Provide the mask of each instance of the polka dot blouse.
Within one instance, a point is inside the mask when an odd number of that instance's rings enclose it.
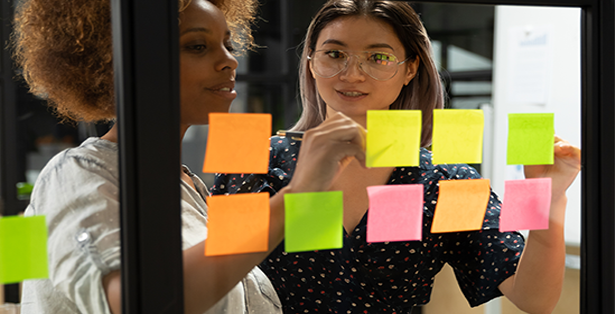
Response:
[[[497,286],[515,272],[524,244],[524,238],[518,233],[502,233],[497,230],[501,203],[492,191],[481,231],[434,234],[430,231],[438,194],[438,184],[440,180],[481,178],[472,167],[465,165],[432,165],[430,152],[422,148],[419,167],[395,168],[387,184],[424,184],[424,221],[422,241],[366,243],[367,212],[351,234],[344,232],[343,249],[294,253],[285,253],[284,243],[280,244],[260,266],[274,285],[283,304],[285,313],[410,313],[413,306],[428,303],[435,277],[446,262],[452,266],[459,284],[470,305],[476,306],[502,295]],[[266,191],[272,195],[288,184],[293,174],[301,142],[281,137],[273,137],[271,141],[269,173],[260,175],[230,174],[218,174],[211,194],[242,193]]]

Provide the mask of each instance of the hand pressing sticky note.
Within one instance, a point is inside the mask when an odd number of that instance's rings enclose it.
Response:
[[[419,162],[421,131],[422,126],[420,110],[367,110],[367,117],[366,162],[366,167],[389,167],[418,166]]]
[[[530,165],[553,164],[554,160],[554,113],[547,113],[531,114],[527,113],[525,114],[509,114],[509,123],[507,150],[507,165]]]
[[[371,243],[376,242],[383,242],[406,241],[421,240],[422,236],[423,198],[423,184],[405,184],[402,185],[368,186],[367,190],[369,198],[369,207],[367,221],[367,242]]]
[[[211,196],[207,198],[208,208],[208,232],[205,247],[205,255],[209,256],[261,252],[268,251],[270,215],[269,193],[255,193]]]
[[[536,179],[514,180],[505,181],[505,186],[504,197],[502,205],[499,230],[502,232],[522,230],[527,230],[548,229],[549,225],[549,215],[551,200],[551,178],[534,178]]]
[[[434,110],[432,146],[433,154],[433,164],[458,163],[482,163],[484,122],[483,110],[438,109]]]
[[[482,227],[483,221],[490,196],[490,181],[487,179],[470,179],[468,180],[459,180],[439,181],[439,187],[438,198],[437,202],[431,230],[432,233],[438,233],[480,230]]]
[[[209,113],[209,127],[206,151],[203,168],[203,173],[268,173],[269,151],[271,132],[271,114],[266,114]]]
[[[343,247],[343,195],[341,191],[332,191],[330,192],[292,193],[288,193],[284,195],[285,212],[285,252],[297,252],[330,249],[338,249]]]
[[[13,216],[0,219],[0,283],[6,284],[20,282],[27,279],[33,279],[48,278],[47,239],[47,228],[44,216],[36,216],[28,217]]]

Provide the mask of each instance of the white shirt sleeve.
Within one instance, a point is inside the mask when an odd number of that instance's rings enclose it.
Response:
[[[69,300],[82,313],[110,313],[102,283],[102,277],[112,271],[120,268],[120,244],[118,186],[117,170],[114,164],[109,165],[102,160],[86,155],[71,154],[69,150],[53,158],[41,174],[35,185],[31,203],[26,212],[27,215],[45,215],[48,228],[48,249],[49,279],[55,291],[39,294],[40,298],[36,302],[46,303],[63,302],[67,301],[54,300],[54,294],[59,294]]]

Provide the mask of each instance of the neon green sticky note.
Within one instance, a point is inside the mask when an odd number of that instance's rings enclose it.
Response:
[[[44,216],[23,217],[17,216],[13,216],[0,219],[0,283],[15,283],[20,282],[26,279],[33,279],[48,278],[47,245],[47,229]]]
[[[285,252],[295,252],[342,248],[343,244],[343,195],[341,191],[331,191],[329,192],[290,193],[284,194],[285,210]]]
[[[421,129],[421,110],[367,110],[367,117],[366,160],[366,167],[389,167],[418,166],[419,162]]]
[[[433,153],[432,161],[434,164],[455,163],[482,163],[483,138],[484,126],[484,116],[482,110],[448,109],[434,109],[432,147]]]
[[[517,114],[509,114],[509,123],[507,150],[507,165],[530,165],[553,164],[554,160],[554,113],[519,113]]]

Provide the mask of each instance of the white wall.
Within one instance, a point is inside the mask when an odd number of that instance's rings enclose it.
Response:
[[[509,113],[555,113],[555,134],[580,147],[581,141],[581,122],[580,89],[581,84],[580,61],[580,22],[581,10],[576,8],[557,8],[497,6],[495,17],[494,69],[493,86],[493,103],[494,131],[493,142],[485,145],[493,147],[484,153],[491,153],[491,169],[485,169],[489,175],[494,189],[502,197],[504,190],[504,180],[520,178],[520,167],[506,166],[507,122]],[[521,72],[528,57],[519,58],[522,51],[511,35],[517,34],[520,30],[529,34],[546,34],[546,45],[542,45],[541,51],[546,52],[545,59],[536,65]],[[580,175],[568,191],[568,205],[566,219],[566,241],[568,245],[580,245]],[[511,91],[533,88],[536,92],[545,91],[544,101],[536,101],[543,94],[535,94],[533,101]],[[518,74],[528,74],[528,80],[519,80]],[[532,70],[540,71],[546,69],[544,77],[539,73],[528,73]],[[528,87],[521,84],[530,82],[530,78],[534,79]]]

